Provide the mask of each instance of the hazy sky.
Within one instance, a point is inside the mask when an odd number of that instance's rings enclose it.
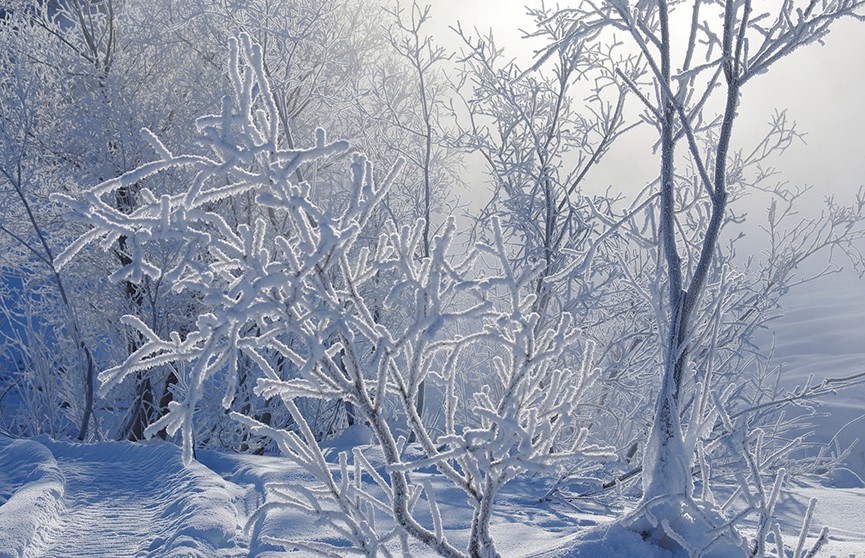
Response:
[[[756,140],[775,110],[787,109],[789,117],[798,123],[800,131],[807,133],[807,145],[795,144],[776,165],[790,183],[815,185],[815,191],[853,194],[865,182],[865,104],[862,100],[865,89],[865,23],[850,21],[839,22],[828,37],[825,45],[811,44],[781,61],[766,74],[755,79],[745,86],[739,115],[734,132],[734,145],[748,145],[750,138]],[[443,43],[453,34],[446,28],[459,19],[465,29],[493,30],[498,42],[514,57],[520,60],[529,60],[534,47],[520,39],[519,28],[531,28],[530,21],[525,15],[524,0],[432,0],[433,27]],[[633,174],[622,170],[633,168],[619,161],[593,180],[613,184],[635,180]],[[646,158],[647,170],[657,165],[654,160]]]

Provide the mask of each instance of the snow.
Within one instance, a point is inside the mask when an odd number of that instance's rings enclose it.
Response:
[[[812,498],[818,498],[818,503],[815,512],[815,523],[820,524],[830,525],[830,541],[819,555],[827,557],[835,555],[841,558],[846,558],[855,554],[860,557],[865,556],[865,488],[841,489],[829,489],[819,486],[805,486],[796,490],[797,495],[801,495],[803,499]],[[790,507],[795,508],[801,506],[801,502],[791,502]]]
[[[862,365],[865,359],[865,280],[860,280],[853,272],[845,271],[793,289],[783,301],[785,308],[784,316],[774,324],[773,331],[777,339],[775,358],[784,365],[783,382],[789,387],[804,384],[813,372],[815,384],[823,379],[851,376],[865,372]],[[838,445],[844,449],[858,439],[846,461],[846,466],[859,477],[865,479],[865,382],[823,400],[821,411],[829,415],[815,422],[816,439],[828,442],[837,436]]]
[[[57,523],[62,512],[61,501],[64,495],[64,480],[52,453],[43,445],[31,440],[18,440],[0,439],[0,515],[0,555],[18,556],[20,551],[26,547],[42,548],[49,542],[44,539],[48,527]]]
[[[196,462],[186,469],[181,462],[179,448],[165,443],[139,444],[115,442],[86,445],[52,441],[45,436],[27,440],[0,440],[0,493],[7,499],[0,508],[0,556],[91,557],[147,556],[208,557],[237,556],[244,553],[237,535],[237,518],[228,483]]]
[[[137,443],[107,442],[86,445],[52,441],[45,437],[22,440],[0,439],[0,557],[120,557],[124,556],[249,557],[309,556],[268,542],[271,538],[337,542],[336,534],[300,512],[277,507],[255,514],[256,508],[269,501],[270,483],[302,483],[314,480],[297,465],[282,457],[233,455],[201,450],[189,467],[183,467],[180,448],[164,442]],[[499,498],[491,529],[502,556],[548,558],[618,558],[636,556],[648,558],[681,558],[670,552],[647,545],[638,535],[613,522],[614,514],[596,508],[537,502],[545,487],[538,479],[527,479],[510,484]],[[782,532],[794,538],[809,498],[818,498],[811,542],[822,525],[831,525],[830,542],[817,556],[846,558],[865,554],[865,488],[831,488],[812,483],[795,483],[783,492],[778,506]],[[472,511],[459,491],[429,472],[415,472],[435,483],[446,535],[456,546],[467,543]],[[432,555],[429,550],[412,544],[411,555],[420,558]],[[375,464],[374,447],[365,449]]]

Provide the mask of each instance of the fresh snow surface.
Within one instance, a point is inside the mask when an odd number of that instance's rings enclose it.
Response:
[[[516,483],[500,497],[498,511],[494,516],[492,532],[502,556],[534,556],[541,552],[553,550],[574,539],[578,531],[584,526],[595,526],[610,519],[537,503],[545,488],[539,483]],[[201,451],[198,458],[206,465],[230,481],[247,488],[247,498],[239,508],[251,513],[263,502],[268,501],[266,484],[309,484],[314,481],[312,477],[285,458],[264,456],[230,455]],[[287,555],[283,549],[267,542],[271,538],[336,542],[335,533],[309,516],[295,510],[273,508],[258,516],[248,526],[250,557],[273,558]],[[466,547],[471,521],[471,511],[462,493],[451,487],[439,477],[422,472],[415,472],[412,477],[417,481],[428,475],[434,484],[448,540],[459,547]],[[381,474],[385,472],[375,447],[367,447],[363,452]],[[413,557],[431,557],[436,555],[418,543],[410,543]],[[347,447],[333,447],[325,451],[328,460],[336,464],[338,452]],[[291,556],[305,556],[300,552],[287,554]]]
[[[772,332],[776,338],[775,361],[783,366],[782,383],[789,388],[805,385],[813,373],[812,385],[825,379],[849,377],[865,373],[865,280],[860,279],[852,272],[846,271],[822,278],[815,282],[793,288],[783,300],[784,315],[773,323]],[[837,443],[839,450],[853,445],[845,465],[860,478],[865,479],[865,381],[857,385],[822,399],[820,412],[826,415],[814,421],[815,438],[825,443]],[[861,516],[865,523],[865,507]],[[865,555],[865,549],[861,549],[860,556]]]
[[[268,538],[334,541],[332,531],[296,511],[274,508],[254,516],[255,509],[269,500],[268,483],[305,483],[312,479],[288,459],[199,451],[198,460],[184,469],[178,447],[160,442],[141,444],[110,442],[87,445],[57,442],[41,437],[23,440],[0,439],[0,557],[231,557],[276,558],[280,556],[306,556],[268,543]],[[499,552],[506,557],[580,558],[682,558],[648,546],[638,536],[610,524],[614,514],[596,506],[570,506],[537,502],[544,489],[540,482],[529,480],[512,483],[500,497],[492,525]],[[781,499],[779,519],[789,545],[795,543],[801,518],[809,498],[819,498],[812,538],[823,524],[833,526],[830,544],[817,556],[847,558],[853,554],[865,558],[865,488],[828,488],[814,484],[796,483]],[[458,493],[436,479],[436,487],[449,540],[458,545],[466,544],[471,511]],[[433,555],[422,547],[412,546],[412,555],[421,558]],[[375,448],[365,449],[375,465]],[[328,458],[335,461],[337,448],[328,450]]]
[[[123,556],[185,557],[243,556],[244,551],[237,536],[238,519],[232,502],[235,498],[224,480],[200,464],[183,467],[179,449],[169,444],[139,444],[116,442],[85,445],[51,441],[46,437],[27,440],[0,440],[0,556],[119,558]]]

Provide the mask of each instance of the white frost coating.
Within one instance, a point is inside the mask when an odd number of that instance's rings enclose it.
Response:
[[[201,141],[210,148],[211,157],[173,156],[151,132],[144,134],[161,158],[83,193],[84,203],[58,196],[56,200],[69,204],[91,228],[57,257],[60,268],[89,244],[96,243],[109,250],[121,236],[129,240],[131,262],[112,276],[112,280],[139,282],[145,277],[169,279],[175,291],[191,290],[200,293],[206,301],[222,302],[212,317],[182,339],[173,335],[170,340],[161,341],[145,323],[129,315],[124,323],[138,330],[146,342],[121,365],[102,372],[100,394],[105,394],[133,373],[181,359],[189,361],[186,399],[172,405],[172,411],[149,429],[151,435],[163,427],[173,431],[191,425],[191,414],[203,392],[203,382],[224,367],[235,368],[237,351],[253,347],[252,339],[242,339],[239,325],[249,319],[263,318],[275,310],[263,304],[264,298],[294,277],[307,275],[341,242],[354,242],[343,231],[357,231],[350,223],[364,220],[365,215],[344,214],[328,226],[326,216],[302,197],[302,190],[283,179],[297,165],[347,151],[349,145],[343,141],[324,143],[324,134],[318,134],[316,147],[288,151],[275,149],[279,134],[278,117],[261,67],[260,55],[246,36],[238,43],[231,42],[234,103],[227,97],[222,115],[200,118]],[[265,246],[268,232],[262,221],[256,222],[253,230],[240,227],[236,235],[219,215],[208,209],[209,204],[253,190],[264,192],[273,187],[274,198],[261,198],[290,213],[307,253],[300,259],[289,257],[287,268],[279,261],[280,253],[271,254]],[[198,171],[191,189],[182,196],[142,196],[143,202],[127,215],[114,209],[113,193],[120,187],[143,181],[153,174],[186,167]],[[182,260],[166,270],[147,260],[143,246],[162,241],[183,242]],[[200,274],[200,262],[210,259],[217,254],[208,274]],[[191,432],[184,432],[185,456],[191,458]],[[284,248],[295,243],[281,237],[274,242]],[[251,97],[256,85],[259,93]]]
[[[690,495],[693,489],[693,484],[690,468],[693,455],[686,451],[676,404],[673,403],[672,386],[670,382],[665,381],[661,389],[667,394],[659,396],[654,419],[644,452],[643,499],[647,501],[672,495]]]
[[[132,240],[131,261],[115,279],[161,278],[172,290],[192,292],[206,309],[190,332],[161,338],[138,318],[124,320],[141,334],[143,344],[121,364],[100,374],[101,394],[116,387],[130,374],[174,362],[179,375],[178,392],[167,413],[144,431],[150,437],[161,430],[182,435],[184,463],[193,459],[192,417],[214,375],[228,383],[220,399],[229,408],[238,383],[238,357],[248,357],[261,371],[254,393],[283,401],[294,421],[293,430],[283,431],[236,413],[231,415],[257,433],[267,436],[315,477],[318,485],[298,487],[267,506],[287,506],[316,514],[363,554],[390,553],[389,545],[411,538],[445,556],[498,556],[489,528],[496,496],[507,483],[526,473],[565,471],[577,457],[606,458],[611,450],[587,443],[587,430],[577,423],[577,406],[599,376],[592,364],[592,343],[583,341],[571,315],[541,316],[533,309],[537,298],[532,286],[541,269],[514,269],[497,219],[492,220],[493,243],[473,246],[459,260],[449,251],[457,228],[451,218],[431,242],[429,257],[419,258],[425,222],[400,227],[388,219],[374,248],[360,236],[386,194],[401,162],[378,184],[371,164],[361,153],[352,155],[349,201],[337,212],[316,205],[307,182],[294,182],[299,166],[348,151],[346,141],[329,142],[319,130],[312,148],[280,149],[278,115],[270,97],[257,46],[244,36],[230,44],[232,97],[226,97],[220,114],[197,120],[209,156],[174,156],[155,145],[162,159],[85,193],[86,203],[69,203],[92,228],[70,247],[69,257],[93,241],[109,249],[120,236]],[[376,472],[362,454],[353,454],[353,469],[344,456],[339,471],[331,472],[314,434],[293,400],[300,397],[350,403],[358,420],[366,423],[380,445],[387,472]],[[442,473],[475,509],[468,548],[458,549],[449,542],[433,492],[412,481],[414,470],[433,466]],[[194,171],[188,190],[175,196],[148,194],[128,215],[113,209],[113,191],[132,181],[166,170]],[[453,379],[474,349],[495,351],[495,374],[471,404],[472,419],[457,420]],[[419,416],[416,407],[420,387],[427,383],[449,393],[443,433]],[[232,229],[215,209],[221,202],[251,193],[268,214]],[[183,260],[169,264],[147,260],[146,245],[168,241],[175,243]],[[394,408],[424,455],[404,459],[405,438],[393,428],[389,415]],[[320,553],[339,552],[325,543],[273,540]],[[349,475],[367,475],[377,481],[375,493]],[[483,254],[493,262],[492,271],[479,272],[476,262]],[[582,365],[569,356],[582,342],[585,350]],[[383,530],[382,513],[396,525]],[[428,506],[416,506],[426,492]]]

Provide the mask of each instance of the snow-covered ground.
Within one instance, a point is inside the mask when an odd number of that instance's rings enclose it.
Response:
[[[821,278],[816,282],[796,287],[783,299],[785,309],[783,317],[775,322],[773,329],[776,336],[776,361],[783,364],[783,381],[789,387],[802,386],[811,374],[815,375],[812,383],[818,383],[824,379],[850,377],[865,373],[865,280],[860,280],[851,270]],[[834,396],[823,398],[821,411],[829,415],[816,423],[815,433],[817,438],[827,442],[836,437],[840,447],[846,447],[858,440],[845,463],[865,480],[865,381]],[[860,518],[865,523],[865,507]]]
[[[179,448],[162,442],[140,444],[117,442],[83,445],[38,438],[22,440],[0,439],[0,557],[208,557],[249,556],[273,558],[287,554],[282,548],[268,543],[271,538],[333,541],[334,533],[301,513],[275,508],[253,517],[255,510],[270,500],[267,484],[313,480],[294,463],[279,457],[231,456],[202,450],[189,468],[183,467]],[[791,386],[803,383],[812,372],[818,379],[856,375],[865,369],[865,285],[849,273],[831,277],[818,284],[794,290],[786,300],[787,314],[775,323],[778,359],[785,365],[784,382]],[[492,530],[503,557],[533,556],[551,558],[647,556],[645,544],[634,534],[608,527],[613,513],[597,507],[575,508],[561,504],[537,503],[544,486],[528,481],[510,484],[499,499]],[[830,525],[830,542],[817,556],[865,557],[865,488],[854,475],[840,475],[834,486],[822,486],[813,479],[793,479],[778,506],[782,531],[794,539],[809,498],[818,498],[812,535],[823,525]],[[826,442],[838,433],[842,446],[865,437],[865,384],[830,397],[815,433]],[[466,541],[472,515],[461,496],[443,484],[437,489],[448,539],[460,546]],[[865,475],[865,452],[859,443],[846,462],[859,476]],[[412,547],[412,556],[430,556],[424,548]]]
[[[28,440],[0,440],[0,556],[103,557],[207,557],[250,556],[269,558],[286,555],[282,548],[268,544],[269,537],[333,541],[333,533],[303,514],[283,509],[271,509],[250,522],[253,512],[269,498],[266,483],[306,481],[307,475],[290,461],[278,457],[234,456],[199,451],[199,461],[184,469],[179,448],[162,442],[143,444],[112,442],[87,445],[51,441],[42,437]],[[530,482],[515,483],[501,496],[492,531],[503,557],[533,556],[550,558],[651,556],[637,534],[605,527],[612,517],[603,511],[537,503],[541,487]],[[838,489],[799,483],[783,496],[780,505],[782,530],[795,538],[808,498],[819,498],[814,526],[833,525],[830,544],[818,556],[865,556],[865,488]],[[440,497],[446,530],[452,543],[465,543],[471,517],[467,506],[443,486]],[[430,556],[422,547],[412,547],[412,556]],[[670,556],[660,551],[654,557]]]
[[[183,468],[177,448],[168,444],[138,444],[117,442],[86,445],[52,441],[46,437],[23,440],[0,439],[0,556],[91,557],[151,556],[202,557],[240,556],[244,554],[245,542],[238,534],[238,520],[234,504],[237,498],[232,485],[197,462]]]

